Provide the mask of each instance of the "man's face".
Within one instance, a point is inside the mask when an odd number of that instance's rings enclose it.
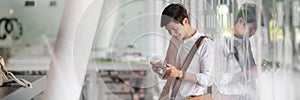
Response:
[[[241,21],[240,21],[236,24],[238,25],[235,31],[235,36],[237,36],[241,38],[242,37],[246,34],[249,34],[249,38],[250,37],[255,34],[257,27],[257,23],[256,22],[248,23],[243,20]]]
[[[256,22],[252,22],[254,23],[247,23],[245,32],[243,33],[248,33],[249,31],[249,35],[250,37],[255,34],[256,30],[257,30],[257,26]]]
[[[187,38],[185,38],[187,35],[187,33],[184,26],[182,24],[173,22],[172,21],[165,26],[166,30],[168,30],[169,34],[175,38],[179,40],[183,40]]]

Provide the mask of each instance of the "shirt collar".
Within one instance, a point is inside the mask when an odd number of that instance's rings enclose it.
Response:
[[[234,36],[234,40],[240,43],[242,43],[243,39],[241,39],[237,37]]]
[[[191,42],[195,42],[201,35],[197,30],[196,33],[191,37],[187,39],[183,40],[184,45],[185,44]]]

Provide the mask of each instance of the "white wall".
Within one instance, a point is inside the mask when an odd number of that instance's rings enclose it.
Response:
[[[20,39],[20,40],[15,41],[7,40],[0,40],[0,46],[7,46],[12,48],[11,51],[12,56],[41,56],[48,55],[48,51],[45,45],[45,39],[41,37],[47,37],[45,38],[49,39],[51,46],[54,43],[56,38],[64,5],[64,0],[32,0],[35,1],[35,6],[33,6],[25,7],[25,1],[27,0],[1,0],[0,3],[0,18],[4,17],[8,17],[8,18],[12,17],[17,18],[20,23],[22,23],[23,30],[23,34]],[[54,6],[50,6],[50,1],[56,1],[58,5]],[[8,9],[14,9],[14,14],[10,15],[8,13]]]
[[[153,54],[157,54],[157,53],[161,55],[165,54],[165,50],[167,46],[168,40],[168,33],[162,28],[160,28],[160,16],[161,12],[156,9],[163,9],[164,6],[158,5],[160,6],[154,6],[160,3],[154,4],[159,1],[150,2],[141,0],[108,0],[104,2],[103,11],[100,18],[101,22],[99,27],[98,25],[98,31],[93,50],[95,50],[96,57],[111,57],[110,53],[113,52],[117,56],[121,56],[123,53],[128,52],[127,46],[132,44],[135,46],[134,50],[142,53],[143,56],[149,56]],[[159,7],[161,8],[154,8]]]

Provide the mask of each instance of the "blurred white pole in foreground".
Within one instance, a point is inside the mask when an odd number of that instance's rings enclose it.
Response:
[[[42,99],[45,100],[78,100],[80,96],[81,91],[91,51],[95,34],[97,29],[103,2],[103,0],[65,0],[65,6],[56,42],[54,48],[54,55],[52,55],[52,59],[47,76],[47,86],[44,92]]]

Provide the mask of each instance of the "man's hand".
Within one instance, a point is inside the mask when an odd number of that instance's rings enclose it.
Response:
[[[176,67],[170,64],[167,64],[166,75],[174,78],[181,78],[182,76],[182,71],[177,69]]]

